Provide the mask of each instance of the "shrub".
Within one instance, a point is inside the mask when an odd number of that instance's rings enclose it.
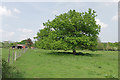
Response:
[[[2,60],[2,78],[13,78],[19,76],[21,76],[19,72],[15,67],[11,66],[3,59]]]

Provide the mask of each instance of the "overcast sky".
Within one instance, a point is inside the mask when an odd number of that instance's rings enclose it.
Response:
[[[104,42],[117,42],[118,40],[118,3],[116,2],[70,2],[72,3],[68,2],[5,2],[0,5],[0,18],[2,23],[0,25],[0,34],[3,33],[0,36],[1,41],[7,41],[5,40],[16,41],[20,41],[25,39],[30,38],[33,40],[33,37],[36,36],[36,35],[39,30],[39,29],[43,29],[45,27],[41,24],[47,21],[49,18],[49,20],[53,20],[55,17],[55,15],[57,15],[68,12],[71,8],[71,10],[75,9],[76,11],[81,12],[88,11],[88,8],[90,8],[94,9],[97,13],[98,16],[96,18],[97,24],[99,24],[102,26],[101,31],[99,36],[101,41]]]

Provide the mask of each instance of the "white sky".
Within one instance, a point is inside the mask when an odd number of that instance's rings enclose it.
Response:
[[[118,2],[120,0],[2,0],[2,2]]]
[[[27,2],[14,2],[14,1],[16,0],[9,0],[8,2],[4,2],[6,0],[1,0],[3,1],[2,5],[0,7],[0,19],[2,19],[0,22],[2,22],[0,25],[0,35],[1,33],[0,37],[1,41],[7,41],[5,40],[16,41],[20,41],[29,38],[29,36],[32,40],[35,35],[36,37],[36,35],[40,28],[41,29],[45,27],[41,24],[47,21],[49,18],[49,20],[53,20],[55,17],[55,15],[58,15],[67,12],[71,9],[73,10],[74,9],[79,12],[83,12],[88,10],[88,8],[90,8],[94,9],[97,13],[97,15],[98,15],[96,19],[97,23],[101,25],[102,26],[101,31],[99,36],[101,41],[104,42],[117,42],[118,40],[118,5],[117,1],[119,0],[110,0],[115,2],[95,2],[95,0],[91,0],[94,2],[86,2],[80,2],[77,0],[74,2],[69,2],[74,0],[70,0],[68,3],[68,0],[61,0],[64,2],[54,2],[56,0],[53,0],[53,2],[36,2],[38,0],[34,0],[34,2],[28,2],[25,0],[23,0]],[[13,1],[13,2],[10,2],[10,1]],[[43,0],[45,1],[47,0]],[[76,2],[77,1],[79,2]]]

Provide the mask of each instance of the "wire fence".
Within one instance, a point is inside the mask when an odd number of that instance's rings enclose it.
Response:
[[[13,63],[15,61],[25,53],[27,53],[25,52],[29,49],[28,48],[16,49],[17,48],[12,49],[14,48],[9,48],[8,59],[8,63]]]

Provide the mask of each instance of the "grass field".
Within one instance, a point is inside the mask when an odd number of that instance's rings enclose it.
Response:
[[[21,77],[26,78],[114,78],[118,78],[118,51],[93,51],[95,52],[89,51],[78,51],[76,52],[81,52],[85,54],[86,55],[74,55],[69,53],[73,51],[66,51],[58,50],[60,51],[50,50],[37,49],[31,50],[33,49],[28,49],[27,52],[17,59],[17,61],[13,61],[15,62],[10,64],[11,66],[15,66],[21,73]],[[2,49],[2,58],[3,58],[7,60],[7,58],[9,50],[7,49]],[[20,76],[15,76],[18,77]]]

